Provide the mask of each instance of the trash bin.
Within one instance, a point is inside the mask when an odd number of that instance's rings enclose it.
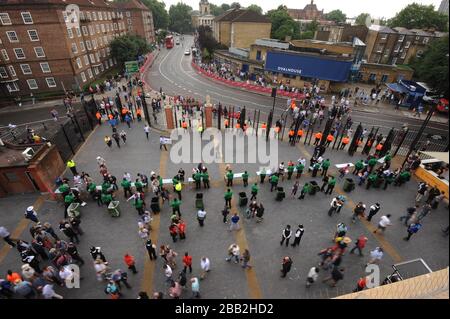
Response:
[[[284,188],[282,187],[278,187],[277,190],[276,200],[278,201],[282,201],[285,197],[285,195]]]
[[[196,194],[195,207],[198,209],[202,209],[202,210],[204,209],[203,194],[204,193],[198,193]]]
[[[108,210],[112,217],[118,217],[120,216],[119,201],[112,201],[108,206]]]
[[[161,212],[159,201],[159,197],[153,197],[151,200],[150,209],[151,207],[152,212],[156,214]]]
[[[247,196],[245,192],[240,192],[239,195],[239,206],[246,206],[248,202],[248,200]]]
[[[67,209],[67,213],[69,217],[79,217],[81,213],[80,212],[79,210],[80,204],[75,202],[73,203],[71,203]]]
[[[318,190],[320,190],[320,188],[316,181],[311,181],[310,184],[311,186],[309,194],[311,195],[315,195]]]
[[[352,178],[346,178],[344,182],[343,189],[346,192],[350,192],[355,189],[355,183]]]

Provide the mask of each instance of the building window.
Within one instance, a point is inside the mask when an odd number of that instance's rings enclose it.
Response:
[[[15,92],[19,91],[19,88],[16,81],[12,82],[8,82],[6,85],[6,86],[8,90],[8,92]]]
[[[79,12],[80,16],[80,20],[85,20],[85,15],[83,11],[81,11]]]
[[[89,64],[89,60],[88,55],[84,55],[83,57],[85,65],[88,66]]]
[[[96,61],[99,62],[100,60],[100,52],[96,52],[95,57],[96,55]]]
[[[4,61],[9,61],[9,57],[7,53],[6,49],[2,49],[1,51],[1,55]]]
[[[99,46],[103,46],[103,38],[101,37],[98,38]]]
[[[380,81],[383,83],[386,83],[388,78],[388,75],[387,74],[383,74]]]
[[[78,49],[76,43],[72,43],[71,48],[71,50],[73,54],[77,54],[78,53]]]
[[[12,24],[8,13],[0,13],[0,20],[3,26],[4,25],[10,25]]]
[[[89,25],[89,32],[91,36],[94,35],[95,31],[94,33],[94,27],[91,25]]]
[[[3,78],[7,78],[9,77],[5,67],[0,67],[0,77]]]
[[[73,32],[71,28],[67,28],[67,30],[69,38],[71,38],[72,40],[73,36]]]
[[[429,38],[428,37],[424,37],[423,40],[423,44],[427,44],[429,42]]]
[[[397,43],[394,49],[394,52],[397,53],[399,51],[401,44],[399,43]]]
[[[378,53],[382,53],[383,51],[383,47],[385,46],[381,45],[378,45],[377,52]]]
[[[93,78],[93,74],[91,69],[89,68],[87,71],[89,78]]]
[[[128,25],[132,25],[132,20],[131,19],[127,19]]]
[[[100,27],[97,23],[97,25],[95,25],[96,31],[96,33],[100,33]]]
[[[410,47],[411,43],[411,41],[407,41],[405,47],[404,48],[408,49]]]
[[[26,57],[22,48],[14,48],[15,55],[17,59],[25,59]]]
[[[92,11],[92,16],[94,21],[97,21],[97,15],[95,11],[93,13]]]
[[[91,63],[95,63],[95,59],[94,54],[90,54],[89,56],[90,60]]]
[[[113,66],[113,59],[111,58],[110,57],[109,62],[110,66]]]
[[[405,37],[405,35],[400,35],[398,41],[400,42],[404,41]]]
[[[23,74],[26,75],[32,74],[32,72],[31,68],[29,64],[20,64],[21,69]]]
[[[11,76],[14,77],[17,75],[13,66],[11,65],[9,65],[8,68],[9,71]]]
[[[46,81],[49,88],[52,88],[57,86],[55,79],[53,77],[50,77],[46,78]]]
[[[81,37],[81,31],[79,27],[76,28],[76,33],[78,37]]]
[[[15,31],[6,31],[6,34],[9,40],[9,42],[19,42],[19,40]]]
[[[76,63],[79,69],[80,68],[81,70],[82,66],[82,63],[80,58],[77,58],[76,61]]]
[[[86,15],[89,21],[90,20],[92,19],[91,12],[86,12]]]
[[[51,73],[51,68],[50,70],[49,63],[47,62],[42,62],[44,63],[40,63],[40,66],[43,73]]]
[[[103,24],[101,24],[101,32],[105,32],[106,30],[105,29],[105,25]]]
[[[88,36],[88,30],[86,26],[82,26],[82,31],[84,36]]]
[[[406,56],[406,51],[402,53],[401,58],[402,59],[404,59]]]
[[[392,59],[392,65],[396,65],[397,59],[399,58],[395,57]]]
[[[37,31],[38,30],[27,30],[30,40],[31,41],[39,41],[39,37]]]
[[[101,11],[99,11],[98,14],[98,18],[99,20],[103,20],[103,15]]]
[[[86,48],[85,49],[85,45],[83,41],[80,42],[80,47],[82,52],[85,52]]]
[[[112,18],[111,12],[109,12],[107,13],[108,17],[108,20],[111,20]],[[114,15],[114,12],[113,13]]]
[[[34,49],[36,56],[36,57],[40,58],[45,57],[45,53],[42,47],[35,47]]]
[[[94,38],[92,41],[92,43],[94,50],[97,49],[97,42]]]
[[[86,40],[86,45],[88,50],[91,50],[92,49],[91,42],[90,40]]]
[[[131,14],[128,10],[126,13],[126,17],[131,17]]]
[[[37,83],[35,79],[28,79],[27,82],[28,85],[31,90],[39,89],[38,88],[38,87]]]
[[[87,81],[86,76],[84,72],[81,72],[80,75],[83,82],[86,82]]]
[[[376,79],[376,74],[375,73],[371,73],[369,76],[369,81],[375,81]]]
[[[105,58],[106,56],[105,49],[102,49],[101,52],[102,57]]]
[[[30,12],[21,12],[21,14],[24,24],[33,24],[33,20],[31,15]]]
[[[386,40],[387,38],[387,34],[381,34],[380,39],[382,40]]]

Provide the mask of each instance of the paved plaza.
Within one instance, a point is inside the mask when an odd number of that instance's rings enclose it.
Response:
[[[225,164],[206,164],[211,180],[211,189],[202,189],[207,216],[204,227],[200,227],[196,219],[195,196],[198,191],[186,184],[182,192],[181,214],[187,225],[186,240],[173,243],[168,230],[172,210],[167,203],[162,206],[162,213],[153,216],[151,238],[156,245],[169,244],[178,254],[174,277],[182,270],[182,257],[186,251],[193,257],[193,272],[187,277],[200,275],[200,258],[205,255],[211,262],[211,271],[200,284],[202,298],[232,299],[237,298],[330,298],[351,292],[364,272],[370,250],[380,245],[386,250],[380,266],[382,279],[392,273],[392,264],[421,257],[434,271],[448,267],[449,241],[440,231],[449,225],[448,204],[443,202],[424,219],[422,229],[407,242],[402,239],[406,236],[406,227],[397,219],[405,213],[407,207],[413,206],[418,181],[414,176],[411,181],[400,187],[390,186],[387,191],[357,186],[352,193],[343,193],[341,179],[331,196],[322,192],[301,200],[289,197],[294,180],[279,182],[286,192],[286,198],[280,202],[275,200],[275,192],[270,193],[270,183],[258,184],[260,188],[257,199],[265,208],[264,220],[258,224],[254,219],[245,219],[244,209],[238,206],[237,195],[244,190],[250,198],[250,188],[256,179],[259,163],[230,163],[234,173],[250,172],[249,186],[245,189],[240,180],[236,180],[232,189],[234,194],[231,212],[240,212],[242,230],[229,232],[229,225],[222,222],[223,197],[226,187],[224,182]],[[81,269],[81,286],[78,290],[56,287],[56,292],[67,298],[108,298],[104,291],[105,282],[97,282],[89,247],[101,246],[112,270],[126,268],[123,259],[125,252],[135,256],[138,273],[134,275],[128,271],[131,289],[122,289],[124,298],[134,298],[144,289],[149,295],[155,291],[167,293],[162,258],[150,262],[143,241],[138,235],[138,214],[131,204],[126,202],[121,186],[115,196],[120,200],[121,217],[112,218],[107,210],[88,199],[88,205],[81,209],[83,234],[78,249],[86,263]],[[176,164],[171,161],[169,151],[159,151],[160,131],[152,130],[147,141],[143,128],[145,123],[134,122],[129,130],[124,123],[119,125],[119,132],[123,127],[128,133],[127,144],[118,149],[115,145],[108,149],[102,138],[112,132],[108,124],[97,127],[74,157],[78,171],[88,172],[98,185],[102,182],[95,157],[103,157],[110,173],[117,177],[119,184],[124,173],[129,172],[135,179],[138,172],[150,176],[151,170],[170,180],[182,166],[188,176],[199,163]],[[364,257],[346,252],[341,266],[345,268],[344,279],[333,289],[320,281],[329,274],[322,270],[318,281],[309,288],[304,287],[308,270],[320,262],[319,251],[333,245],[332,239],[338,222],[345,222],[349,228],[347,235],[352,239],[349,249],[361,234],[369,237]],[[11,231],[13,237],[30,241],[29,221],[22,218],[27,206],[35,204],[40,220],[51,222],[60,237],[67,239],[56,227],[63,216],[64,207],[61,201],[54,201],[46,196],[22,195],[0,199],[1,223]],[[300,157],[310,159],[313,149],[300,143],[293,147],[285,141],[279,143],[279,162],[297,161]],[[20,271],[21,261],[18,252],[2,242],[0,248],[0,274],[4,275],[8,269]],[[239,265],[225,261],[228,247],[236,242],[242,250],[249,248],[253,269],[245,270]],[[353,206],[360,201],[369,206],[377,202],[381,203],[381,210],[370,223],[366,221],[351,222]],[[304,224],[305,232],[299,248],[280,246],[281,233],[288,223],[295,230],[299,224]],[[329,158],[333,164],[328,173],[338,175],[334,165],[365,159],[359,152],[351,158],[347,152],[328,149],[323,158]],[[339,194],[345,194],[347,201],[340,214],[327,215],[332,197]],[[393,226],[388,228],[385,234],[372,234],[380,217],[392,213]],[[286,278],[280,278],[281,261],[286,255],[293,259],[292,269]],[[309,171],[300,178],[300,185],[312,180],[322,185],[320,174],[313,179]],[[190,288],[183,292],[181,298],[191,298]],[[402,163],[394,159],[393,166],[397,167]],[[248,151],[245,149],[234,149],[236,153]],[[147,203],[153,195],[146,193]],[[70,171],[66,171],[65,176],[72,178]]]

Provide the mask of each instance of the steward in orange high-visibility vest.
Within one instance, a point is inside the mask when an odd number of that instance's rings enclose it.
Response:
[[[376,151],[381,151],[383,147],[383,145],[384,144],[380,143],[376,146]]]
[[[290,130],[289,133],[289,137],[293,137],[295,135],[295,131],[294,130]]]
[[[266,129],[267,127],[266,123],[263,123],[261,127],[263,128],[261,129]]]
[[[181,125],[183,129],[184,128],[186,131],[188,127],[188,126],[186,122],[184,120]]]
[[[319,132],[315,134],[315,141],[313,145],[318,145],[320,141],[322,138],[322,134],[323,133]]]
[[[333,143],[334,137],[332,134],[328,134],[327,139],[325,145],[327,148],[331,143],[332,141]]]
[[[340,148],[341,150],[345,148],[348,143],[350,142],[350,138],[347,136],[345,136],[342,140],[341,146]]]
[[[295,145],[295,131],[292,129],[291,128],[288,134],[289,136],[289,141],[292,147],[293,146]]]
[[[100,112],[97,111],[95,117],[96,115],[97,121],[98,119],[98,124],[101,125],[101,117],[102,117],[100,113]]]
[[[240,123],[236,123],[236,127],[235,125],[236,129],[240,129],[241,127]]]
[[[229,120],[227,119],[225,119],[224,124],[225,128],[228,128],[229,126]]]

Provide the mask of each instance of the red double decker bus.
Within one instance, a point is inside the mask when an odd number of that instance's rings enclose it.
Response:
[[[165,44],[167,49],[170,49],[174,47],[174,40],[173,35],[169,35],[167,36],[166,36],[165,40]]]

